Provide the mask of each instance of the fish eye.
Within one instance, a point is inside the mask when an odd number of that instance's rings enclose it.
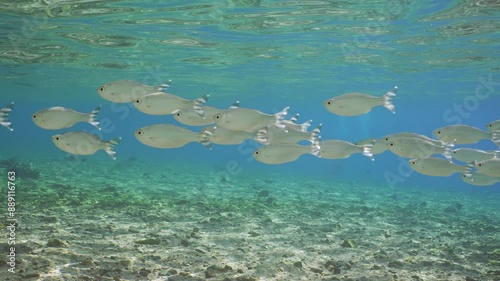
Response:
[[[394,143],[392,142],[388,145],[393,146],[394,146]]]
[[[138,135],[142,135],[143,131],[142,133],[142,130],[137,130],[136,133]]]
[[[482,163],[478,163],[478,166],[481,167],[482,167]]]
[[[387,137],[385,137],[384,140],[387,141],[390,139]]]
[[[451,151],[454,153],[452,154],[456,154],[458,152],[456,151]]]
[[[99,89],[99,91],[102,91],[100,92],[104,91],[104,87],[101,86]]]
[[[439,130],[435,133],[440,134],[441,134],[441,131]]]
[[[259,151],[258,150],[254,152],[255,155],[259,155]]]
[[[411,164],[415,165],[416,163],[415,159],[414,161],[411,161]]]
[[[179,110],[175,115],[179,117],[181,114]]]
[[[37,117],[37,115],[35,113],[32,117],[34,118],[32,119],[36,119]]]
[[[59,141],[60,139],[60,137],[58,136],[54,138],[56,139],[55,140]]]
[[[331,105],[332,103],[331,99],[330,101],[329,99],[327,102],[327,105]]]
[[[220,114],[219,114],[215,115],[216,120],[217,119],[220,119],[221,115],[220,117]]]
[[[140,104],[141,103],[141,99],[137,99],[134,101],[136,104]]]

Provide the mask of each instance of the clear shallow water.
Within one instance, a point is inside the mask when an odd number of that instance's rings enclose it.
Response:
[[[44,130],[32,124],[31,115],[41,109],[59,105],[87,112],[102,103],[101,121],[106,124],[100,133],[85,123],[56,133],[80,130],[99,133],[105,140],[120,136],[124,139],[117,148],[117,159],[115,163],[103,152],[68,164],[74,173],[59,175],[61,182],[67,177],[85,184],[85,176],[99,174],[94,168],[106,165],[123,179],[123,184],[138,176],[121,170],[130,158],[159,168],[171,165],[184,167],[191,173],[207,174],[216,181],[235,167],[236,172],[229,175],[231,184],[243,186],[255,175],[272,178],[279,174],[281,180],[289,175],[336,186],[359,185],[393,191],[418,188],[430,192],[436,190],[462,194],[484,192],[484,197],[498,196],[498,185],[486,188],[473,187],[462,182],[458,174],[445,178],[424,176],[410,170],[404,161],[389,152],[375,156],[374,163],[359,154],[345,160],[326,160],[307,155],[292,163],[274,166],[259,163],[250,156],[257,145],[251,141],[238,146],[216,146],[210,151],[195,142],[180,149],[160,150],[144,146],[133,137],[134,130],[155,123],[179,124],[170,116],[147,116],[129,105],[113,104],[96,95],[96,87],[110,81],[128,79],[151,85],[173,80],[170,92],[190,99],[210,93],[209,105],[225,109],[238,99],[242,107],[255,108],[265,112],[276,112],[287,106],[291,107],[289,116],[300,113],[299,123],[314,119],[313,126],[323,123],[322,140],[337,139],[353,141],[405,131],[431,136],[435,128],[461,123],[484,129],[487,123],[500,118],[499,27],[499,1],[373,1],[369,4],[360,4],[356,1],[199,1],[140,1],[19,1],[0,4],[0,60],[1,106],[15,101],[15,109],[11,116],[15,131],[0,130],[2,157],[30,161],[39,166],[45,161],[65,161],[66,154],[52,145],[51,136],[57,132]],[[395,116],[383,108],[376,108],[368,114],[357,117],[342,117],[329,114],[321,104],[330,97],[354,91],[383,95],[395,85],[399,87]],[[499,148],[485,140],[475,145],[457,146],[487,149]],[[387,181],[387,175],[397,176],[397,182]]]

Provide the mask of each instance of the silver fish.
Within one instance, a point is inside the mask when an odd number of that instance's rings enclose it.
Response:
[[[500,177],[493,177],[489,176],[476,172],[472,172],[468,177],[465,173],[461,175],[461,179],[465,182],[472,185],[481,186],[490,186],[500,182]]]
[[[182,147],[191,142],[196,142],[200,143],[211,150],[210,136],[209,132],[203,132],[199,133],[193,132],[184,128],[168,124],[154,124],[156,125],[151,125],[138,129],[134,132],[134,136],[142,143],[149,146],[157,148],[177,148]]]
[[[192,108],[199,116],[204,117],[205,114],[203,109],[203,105],[208,101],[209,95],[205,95],[199,98],[192,100],[185,99],[178,96],[162,92],[155,93],[149,94],[139,98],[134,99],[132,103],[138,110],[147,114],[154,115],[165,115],[172,114],[180,109],[187,108]]]
[[[373,155],[371,151],[373,144],[368,144],[361,146],[359,146],[349,142],[341,140],[327,140],[325,141],[321,141],[320,145],[321,149],[320,152],[321,158],[328,159],[343,159],[347,158],[356,153],[360,153],[372,160],[374,160]]]
[[[257,110],[237,107],[232,107],[228,109],[220,112],[212,117],[213,118],[217,126],[223,128],[230,130],[239,131],[255,132],[258,130],[273,124],[286,131],[286,126],[283,122],[283,117],[287,114],[289,107],[284,108],[283,110],[275,114],[266,114]]]
[[[94,126],[100,130],[99,123],[97,119],[97,115],[99,114],[101,106],[99,106],[89,113],[82,113],[68,108],[57,106],[59,107],[53,107],[41,110],[32,115],[32,121],[38,126],[45,129],[51,130],[55,130],[59,129],[68,128],[79,122],[86,122]]]
[[[427,158],[435,154],[441,154],[445,156],[448,160],[451,160],[451,149],[454,145],[445,143],[437,144],[433,142],[418,138],[396,138],[385,142],[389,150],[395,154],[402,157],[409,158],[416,158],[420,159]]]
[[[462,162],[469,163],[475,161],[481,161],[491,159],[495,156],[495,151],[486,151],[477,149],[467,148],[460,148],[453,150],[451,155],[455,159]]]
[[[64,151],[72,154],[81,155],[90,155],[94,154],[99,150],[104,150],[108,155],[114,159],[116,158],[115,146],[121,141],[121,137],[107,141],[103,141],[96,135],[85,132],[70,132],[68,133],[53,135],[52,139],[53,143],[60,149]]]
[[[295,144],[290,144],[286,143],[271,145],[266,145],[258,149],[253,153],[253,157],[260,162],[267,164],[281,164],[295,161],[301,156],[305,154],[312,154],[320,158],[320,144],[319,140],[315,140],[310,146],[306,146]]]
[[[489,132],[483,131],[475,127],[459,124],[461,125],[453,125],[436,129],[432,132],[438,139],[444,142],[458,144],[471,144],[476,143],[484,139],[489,139],[496,143],[500,143],[500,132]]]
[[[267,144],[267,140],[265,138],[257,136],[257,133],[242,131],[234,131],[215,126],[211,126],[206,128],[202,129],[202,133],[208,132],[210,136],[209,138],[211,143],[222,145],[236,145],[242,143],[248,139],[252,139],[262,144]]]
[[[419,173],[426,175],[433,176],[441,176],[446,177],[451,175],[455,173],[462,173],[466,171],[466,166],[461,166],[453,163],[446,159],[430,157],[431,158],[417,159],[412,159],[408,161],[411,168]]]
[[[496,120],[496,121],[491,122],[487,124],[487,130],[491,132],[495,131],[500,130],[500,120]]]
[[[479,173],[493,177],[500,177],[500,159],[497,154],[494,158],[486,160],[480,161],[474,161],[473,163],[469,164],[468,165],[469,168],[475,167]],[[471,169],[470,169],[465,173],[468,176],[472,175],[471,174]]]
[[[121,80],[108,83],[98,87],[96,91],[103,98],[110,101],[118,103],[125,103],[130,102],[137,98],[153,93],[165,90],[170,86],[171,82],[170,80],[166,83],[164,83],[158,86],[148,86],[134,81],[128,80]]]
[[[338,96],[327,100],[322,103],[328,111],[337,115],[344,116],[356,116],[368,113],[376,106],[383,106],[393,113],[395,113],[395,107],[392,102],[392,98],[396,95],[398,87],[396,85],[392,90],[388,91],[384,96],[380,97],[359,93],[349,93]]]
[[[214,119],[210,118],[222,110],[220,109],[208,106],[203,106],[204,116],[200,116],[195,110],[194,108],[186,108],[177,110],[173,112],[173,117],[179,122],[186,125],[193,126],[206,126],[214,123]]]
[[[384,152],[388,149],[385,143],[382,139],[370,138],[359,141],[358,141],[353,144],[359,146],[372,145],[371,150],[370,150],[372,155],[380,154]]]

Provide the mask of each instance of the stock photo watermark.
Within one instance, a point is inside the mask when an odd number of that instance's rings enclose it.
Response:
[[[15,246],[16,242],[17,219],[16,212],[16,173],[13,171],[8,171],[7,174],[7,220],[6,218],[7,225],[6,227],[8,231],[7,236],[7,241],[8,249],[7,258],[8,272],[15,273],[16,267],[16,250]]]

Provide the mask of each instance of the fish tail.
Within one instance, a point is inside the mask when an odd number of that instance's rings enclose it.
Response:
[[[295,115],[290,119],[288,120],[293,123],[297,122],[298,119],[300,115],[298,113]]]
[[[157,87],[159,91],[163,91],[167,89],[171,86],[172,80],[168,80],[167,82],[163,83],[158,86]]]
[[[11,131],[13,131],[13,129],[11,126],[12,123],[9,120],[9,115],[12,110],[14,102],[11,102],[11,103],[3,108],[0,109],[0,125],[4,126],[5,127]]]
[[[94,109],[89,115],[88,123],[89,123],[94,126],[98,129],[101,130],[101,129],[99,126],[100,124],[98,120],[98,114],[99,114],[101,109],[101,105],[100,105]]]
[[[205,129],[200,132],[200,139],[199,143],[201,144],[210,150],[212,149],[210,138],[214,135],[211,132]]]
[[[287,114],[289,109],[289,107],[285,107],[283,110],[275,114],[275,118],[276,118],[275,124],[277,127],[286,131],[286,125],[282,122]]]
[[[362,146],[363,148],[363,155],[367,157],[371,160],[374,161],[374,157],[371,151],[374,145],[373,144],[376,141],[374,140],[372,144],[368,144]]]
[[[496,145],[500,147],[500,130],[496,130],[492,132],[491,133],[491,139]]]
[[[320,136],[322,124],[319,124],[316,128],[312,130],[310,134],[311,134],[311,136],[309,140],[312,144],[313,143],[318,139],[320,138]]]
[[[234,109],[239,108],[239,101],[235,101],[229,108],[230,109]]]
[[[321,158],[321,154],[320,153],[321,149],[320,144],[321,137],[317,136],[313,142],[312,141],[311,148],[311,154],[319,158]]]
[[[475,166],[475,161],[469,163],[465,166],[463,174],[466,175],[464,176],[469,178],[472,177],[472,171]]]
[[[256,141],[262,144],[267,145],[269,144],[269,127],[265,127],[257,131],[256,137],[255,140]]]
[[[312,120],[309,120],[300,125],[301,127],[301,131],[303,132],[307,132],[307,130],[310,126],[312,122]]]
[[[121,141],[121,137],[117,137],[106,142],[105,146],[106,144],[105,150],[108,155],[114,160],[116,160],[116,155],[115,148],[120,142]]]
[[[395,107],[393,103],[392,98],[396,96],[397,91],[398,87],[396,86],[394,86],[394,88],[386,93],[383,97],[384,97],[384,107],[385,107],[390,111],[393,113],[395,113]]]
[[[193,108],[196,113],[201,117],[205,118],[205,111],[203,110],[203,106],[205,105],[209,98],[209,95],[205,95],[201,97],[194,100],[194,104]]]
[[[445,149],[443,153],[444,157],[449,161],[452,162],[452,149],[454,145],[453,144],[443,143],[445,144],[444,149]]]

